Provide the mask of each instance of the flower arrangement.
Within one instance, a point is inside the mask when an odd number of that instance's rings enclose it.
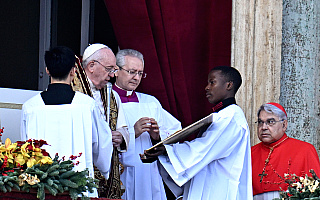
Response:
[[[22,169],[26,169],[27,167],[31,167],[36,164],[52,164],[52,160],[47,152],[43,149],[41,149],[42,146],[48,144],[43,140],[27,140],[26,142],[22,141],[18,141],[15,143],[11,143],[11,139],[7,138],[4,145],[2,143],[0,146],[0,170],[8,168],[10,169],[17,168]]]
[[[77,199],[80,195],[82,199],[90,199],[84,195],[84,192],[93,192],[93,189],[98,187],[96,183],[98,180],[89,177],[88,169],[78,172],[72,170],[75,165],[79,164],[79,161],[74,161],[81,156],[81,152],[78,156],[71,155],[67,161],[64,157],[60,159],[58,155],[56,154],[53,160],[45,150],[41,148],[44,145],[48,145],[46,141],[42,140],[36,140],[18,141],[15,143],[11,143],[10,139],[6,139],[5,144],[0,144],[0,192],[11,192],[13,189],[21,191],[30,192],[36,190],[38,199],[44,200],[45,198],[46,191],[54,196],[66,192],[70,195],[71,199]],[[0,141],[3,131],[3,127],[0,131]]]
[[[312,175],[312,177],[305,175],[305,177],[300,177],[294,174],[293,175],[287,174],[284,176],[286,180],[286,182],[290,184],[287,191],[280,192],[280,198],[274,199],[275,200],[300,200],[305,199],[316,200],[320,200],[320,188],[319,186],[320,180],[317,176],[315,172],[311,168],[310,172]]]

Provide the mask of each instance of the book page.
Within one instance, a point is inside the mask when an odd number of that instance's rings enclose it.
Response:
[[[182,140],[191,134],[194,133],[204,127],[211,124],[213,120],[213,113],[204,118],[174,133],[158,143],[152,147],[146,150],[147,151],[148,151],[154,148],[159,145],[164,144],[171,144],[176,143]]]

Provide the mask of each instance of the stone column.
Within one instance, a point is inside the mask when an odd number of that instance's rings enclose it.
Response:
[[[281,84],[281,90],[280,101],[284,106],[289,116],[289,125],[287,133],[291,136],[298,139],[309,142],[315,146],[319,154],[320,138],[320,63],[320,0],[283,0],[283,14],[282,49]]]
[[[279,102],[280,92],[281,55],[282,1],[256,0],[233,0],[232,41],[232,48],[231,65],[239,70],[242,76],[243,82],[236,97],[237,102],[244,111],[248,122],[251,133],[251,144],[253,145],[259,142],[257,135],[257,129],[254,123],[257,119],[256,113],[261,104],[272,101]]]

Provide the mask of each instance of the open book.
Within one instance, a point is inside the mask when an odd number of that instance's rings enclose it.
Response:
[[[191,134],[201,130],[202,128],[206,128],[212,123],[213,119],[213,113],[204,118],[172,134],[166,138],[150,148],[145,151],[147,151],[151,150],[159,145],[164,144],[171,144],[176,143],[182,140]]]

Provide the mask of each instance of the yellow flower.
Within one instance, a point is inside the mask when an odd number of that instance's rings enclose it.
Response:
[[[11,141],[8,137],[5,141],[5,148],[6,148],[10,147],[8,146],[11,145]]]
[[[7,163],[8,161],[7,166],[8,168],[10,162],[12,165],[14,162],[14,158],[12,154],[8,154],[7,156],[8,158]]]
[[[38,163],[43,164],[52,164],[53,162],[51,158],[47,156],[43,156],[45,157],[42,157],[42,159],[38,161]]]
[[[17,143],[14,143],[12,144],[10,139],[8,137],[5,142],[5,149],[6,147],[7,151],[10,151],[16,148],[17,147]]]
[[[40,152],[41,154],[41,149],[40,148],[36,148],[34,147],[33,151],[36,152]],[[34,146],[34,145],[33,144],[33,146]]]
[[[17,143],[12,144],[10,139],[8,137],[5,142],[5,143],[4,147],[3,145],[0,146],[0,150],[3,154],[4,151],[6,155],[10,154],[11,149],[12,150],[15,150],[17,146]]]
[[[32,152],[32,156],[34,157],[35,156],[42,157],[44,155],[40,152],[42,151],[38,152]]]
[[[28,150],[25,148],[30,144],[27,142],[21,146],[21,152],[24,157],[30,157],[29,153],[28,155]]]
[[[22,154],[18,154],[15,158],[15,161],[17,164],[18,162],[21,167],[24,163],[25,165],[25,160],[23,155]]]
[[[28,168],[31,167],[36,164],[36,160],[34,158],[30,158],[29,160],[28,158],[27,165]]]

